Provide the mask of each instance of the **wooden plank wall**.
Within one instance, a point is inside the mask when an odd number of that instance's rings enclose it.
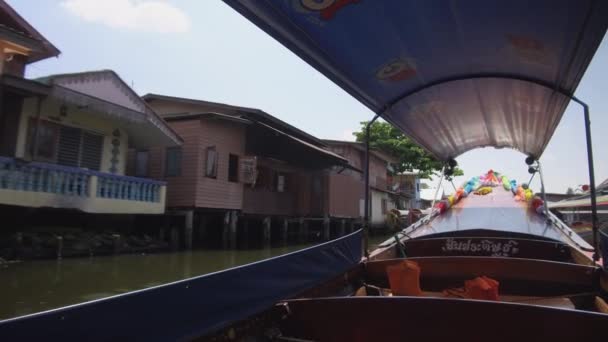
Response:
[[[199,154],[201,162],[199,164],[200,170],[197,174],[196,199],[196,206],[206,208],[238,209],[242,209],[243,205],[243,184],[239,182],[228,182],[228,174],[229,154],[234,154],[239,156],[239,163],[245,152],[245,127],[241,124],[226,121],[210,119],[206,119],[201,121],[199,132]],[[218,154],[217,178],[210,178],[205,176],[206,148],[214,145]]]

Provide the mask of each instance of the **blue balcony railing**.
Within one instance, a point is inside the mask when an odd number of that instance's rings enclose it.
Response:
[[[44,163],[32,163],[20,162],[10,158],[0,157],[0,189],[8,189],[22,191],[44,192],[65,195],[85,197],[89,196],[89,188],[90,174],[83,172],[79,169]]]
[[[165,183],[163,182],[140,178],[99,173],[94,173],[98,176],[97,191],[97,197],[105,198],[131,200],[133,201],[156,202],[160,202],[160,189]]]
[[[161,189],[165,184],[165,182],[141,178],[116,175],[83,169],[39,162],[23,162],[12,158],[0,157],[0,189],[50,193],[62,195],[81,197],[94,197],[149,202],[161,202]]]

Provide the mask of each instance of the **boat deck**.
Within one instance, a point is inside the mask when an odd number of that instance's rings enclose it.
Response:
[[[517,202],[512,193],[501,187],[495,187],[492,192],[486,195],[476,195],[472,193],[461,200],[444,213],[435,217],[428,222],[408,233],[411,238],[463,231],[475,230],[496,231],[524,234],[560,241],[570,244],[575,243],[576,245],[592,248],[581,238],[575,234],[569,234],[547,221],[546,217],[538,214],[529,208],[527,202]]]

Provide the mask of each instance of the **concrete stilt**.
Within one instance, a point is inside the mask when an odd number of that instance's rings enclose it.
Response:
[[[163,225],[159,230],[159,240],[161,241],[165,241],[165,228]]]
[[[223,225],[222,230],[222,246],[225,250],[229,248],[229,241],[230,221],[230,211],[226,211],[224,215]]]
[[[249,248],[249,220],[245,218],[243,218],[242,237],[243,243],[243,247],[245,248]]]
[[[298,224],[298,241],[299,243],[303,243],[308,241],[308,227],[307,222],[303,219],[305,218],[300,218]]]
[[[171,247],[174,251],[175,250],[179,249],[179,233],[178,229],[174,226],[173,225],[170,229],[170,241]]]
[[[283,223],[281,233],[281,242],[283,245],[287,245],[288,240],[288,236],[289,222],[287,218],[285,218],[284,220],[283,218]]]
[[[193,230],[194,212],[191,210],[186,212],[185,217],[185,226],[184,224],[185,229],[184,233],[185,241],[185,246],[188,250],[192,249]]]
[[[342,236],[346,235],[346,221],[345,219],[341,219],[340,224],[340,231],[339,235]]]
[[[230,215],[230,223],[229,225],[230,229],[229,240],[229,244],[231,249],[236,249],[237,245],[237,238],[238,238],[237,234],[238,212],[236,211],[232,211]]]
[[[266,248],[270,247],[271,243],[271,219],[270,217],[266,217],[263,221],[263,244],[265,248]]]
[[[114,254],[119,254],[121,250],[121,238],[120,234],[112,234],[112,235]]]
[[[354,220],[350,220],[349,225],[349,232],[351,233],[355,231],[355,222]]]
[[[207,236],[207,217],[201,213],[199,213],[199,218],[198,227],[197,238],[199,242],[199,243],[204,244],[205,241]]]
[[[17,232],[15,236],[17,246],[20,250],[23,246],[23,233],[21,232]]]
[[[330,224],[330,218],[327,216],[325,216],[323,220],[323,240],[326,241],[330,240],[331,235]]]
[[[62,258],[63,242],[63,238],[62,236],[58,236],[56,237],[57,243],[57,259],[61,259]]]

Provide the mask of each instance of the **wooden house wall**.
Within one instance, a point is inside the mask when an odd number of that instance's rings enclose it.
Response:
[[[359,218],[362,213],[362,204],[364,200],[365,181],[364,174],[350,170],[345,170],[339,174],[335,171],[330,173],[327,179],[328,212],[329,216]],[[387,161],[383,160],[372,153],[370,156],[370,186],[375,188],[386,189],[387,185]],[[365,167],[365,152],[349,144],[333,144],[328,148],[332,151],[339,154],[348,160],[351,165],[363,171]]]
[[[330,173],[328,176],[328,190],[329,216],[357,218],[360,216],[360,204],[361,200],[364,200],[364,183],[357,177],[355,177],[351,174],[344,174]]]
[[[188,206],[192,207],[241,210],[243,201],[243,184],[228,181],[228,162],[229,154],[235,154],[239,156],[239,161],[244,155],[244,144],[245,134],[243,126],[236,123],[212,119],[194,119],[190,120],[174,120],[167,122],[184,140],[182,156],[182,177],[168,177],[168,192],[167,199],[168,207],[175,207]],[[210,105],[182,103],[162,100],[154,100],[148,102],[151,107],[162,116],[173,113],[195,113],[214,112],[232,114],[229,110]],[[214,145],[218,154],[217,178],[205,177],[206,148]],[[162,159],[151,156],[151,164],[158,164],[158,170],[154,175],[164,177],[164,150]],[[174,183],[179,189],[172,189]]]
[[[187,164],[197,172],[188,175],[188,181],[174,180],[168,184],[168,207],[191,206],[204,208],[241,209],[245,214],[262,215],[311,216],[320,217],[327,213],[330,207],[328,188],[329,182],[324,171],[314,171],[295,168],[286,164],[269,162],[263,158],[258,160],[258,164],[287,174],[286,192],[278,192],[273,189],[253,188],[248,184],[228,182],[228,157],[230,153],[238,155],[240,159],[245,156],[246,126],[236,123],[214,119],[205,119],[201,120],[173,121],[168,122],[184,140],[184,147],[192,143],[198,146],[198,156],[191,154],[192,160],[188,160],[184,150],[183,167]],[[210,104],[194,104],[160,100],[153,100],[148,103],[161,115],[171,113],[195,113],[214,112],[226,114],[235,114],[234,110]],[[204,177],[207,146],[215,146],[219,156],[217,179]],[[164,165],[164,159],[151,157],[152,163],[157,164],[155,176],[162,175],[160,170]],[[313,185],[313,177],[318,179],[318,190]],[[180,190],[171,189],[174,183]],[[193,122],[200,122],[197,130]],[[198,165],[192,166],[194,160],[198,160]],[[189,183],[189,189],[183,188]],[[357,167],[362,164],[359,159]]]
[[[300,169],[286,164],[275,163],[265,159],[258,160],[258,169],[263,168],[271,173],[280,172],[286,176],[285,192],[277,192],[273,185],[267,184],[269,179],[263,180],[258,176],[258,183],[253,187],[250,185],[244,185],[243,204],[243,212],[256,215],[274,215],[297,216],[314,216],[310,205],[313,198],[311,178],[313,171]],[[316,216],[320,216],[323,214],[318,212]],[[267,174],[264,178],[268,178]]]
[[[385,190],[387,186],[387,162],[382,160],[374,155],[371,155],[370,162],[370,186],[379,188]]]
[[[173,177],[166,177],[165,174],[166,161],[165,163],[166,152],[166,148],[155,147],[150,150],[149,161],[149,173],[151,178],[164,180],[167,181],[167,193],[166,202],[168,207],[191,207],[195,206],[196,200],[196,187],[198,175],[201,173],[200,164],[200,145],[199,138],[201,130],[200,120],[189,120],[183,121],[170,122],[169,124],[184,141],[182,147],[182,156],[181,175]]]
[[[293,183],[297,184],[298,188],[296,196],[296,201],[297,215],[304,216],[311,216],[312,214],[311,210],[312,190],[312,179],[310,173],[299,173],[294,175]]]
[[[14,54],[10,61],[5,61],[3,67],[3,71],[2,69],[3,74],[6,74],[19,77],[24,77],[26,66],[27,61],[27,57],[19,54]]]
[[[245,128],[242,124],[219,120],[211,119],[200,120],[198,156],[199,159],[197,176],[196,195],[196,206],[204,208],[242,209],[243,203],[243,184],[239,178],[239,182],[228,182],[228,176],[229,154],[233,154],[239,156],[239,164],[245,154]],[[216,178],[205,177],[206,149],[214,145],[218,154],[217,174]]]

